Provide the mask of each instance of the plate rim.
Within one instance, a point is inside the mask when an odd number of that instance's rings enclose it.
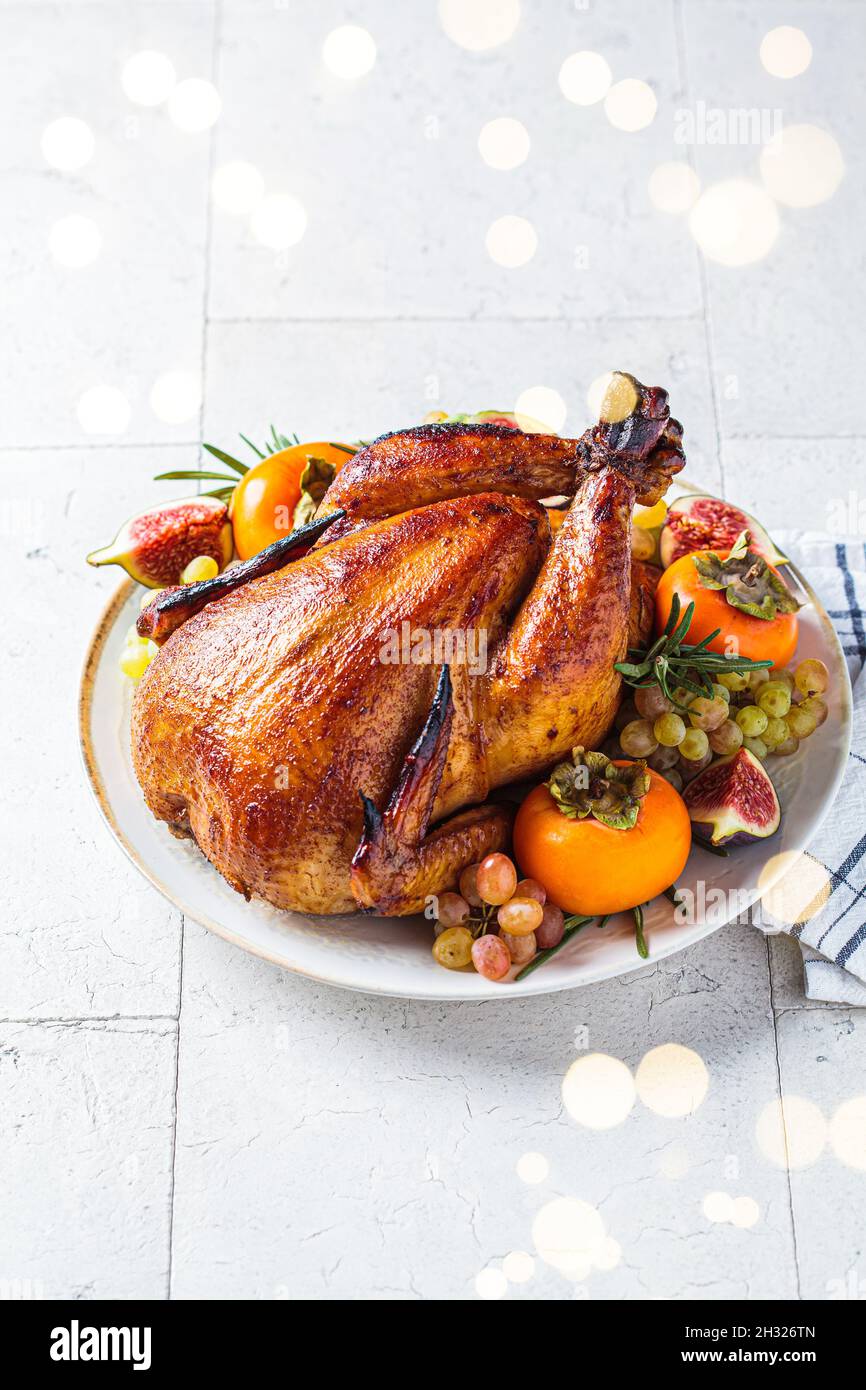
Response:
[[[585,978],[578,980],[553,980],[549,986],[490,991],[481,995],[447,996],[432,989],[411,991],[386,985],[375,988],[331,974],[322,974],[284,959],[182,900],[156,875],[119,825],[99,769],[92,741],[91,718],[94,686],[104,649],[119,614],[138,584],[127,576],[105,602],[86,648],[78,691],[77,710],[79,747],[87,782],[101,817],[132,866],[184,917],[188,917],[227,942],[279,968],[323,984],[371,996],[410,999],[451,1004],[482,1003],[492,999],[527,999],[576,989],[608,979],[618,979],[686,949],[730,924],[733,919],[699,928],[666,951],[663,947],[647,961],[638,957],[633,965],[611,972],[590,968]],[[839,637],[820,599],[797,565],[788,559],[787,564],[808,597],[835,652],[844,678],[840,696],[844,717],[838,769],[826,791],[821,814],[805,844],[793,853],[803,853],[822,825],[845,777],[852,734],[853,692],[848,667]],[[771,890],[787,869],[787,864],[780,864],[779,871],[750,899],[749,908]]]

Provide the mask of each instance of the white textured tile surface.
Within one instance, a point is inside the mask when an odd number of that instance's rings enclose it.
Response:
[[[141,47],[166,50],[181,75],[210,76],[214,6],[204,3],[157,5],[128,0],[123,5],[23,4],[0,7],[0,31],[7,75],[0,98],[3,148],[5,272],[4,276],[3,409],[0,413],[0,446],[88,442],[76,413],[80,395],[101,383],[124,393],[130,405],[129,426],[116,437],[144,441],[195,438],[197,425],[167,425],[155,417],[148,400],[154,380],[167,370],[184,369],[200,375],[209,134],[186,134],[173,127],[164,109],[135,106],[126,98],[119,79],[124,61]],[[81,169],[66,173],[47,165],[39,147],[45,127],[64,115],[86,121],[95,137],[94,157]],[[91,219],[102,235],[102,249],[94,262],[78,269],[56,263],[49,250],[49,232],[59,219],[73,214]]]
[[[197,450],[107,449],[0,453],[0,505],[6,526],[0,553],[0,576],[8,593],[19,590],[27,602],[8,605],[4,651],[4,704],[17,713],[0,724],[0,748],[6,791],[3,802],[4,911],[0,925],[4,969],[0,973],[0,1018],[175,1014],[178,996],[180,915],[137,874],[105,831],[84,781],[77,736],[78,683],[85,645],[107,599],[123,577],[118,567],[95,570],[83,564],[86,552],[109,542],[120,521],[148,503],[160,489],[178,485],[151,483],[154,471],[194,464]]]
[[[670,156],[669,123],[678,83],[669,0],[622,0],[614,7],[525,6],[515,38],[483,53],[466,51],[446,36],[430,7],[422,23],[416,8],[371,0],[358,18],[377,41],[378,55],[373,71],[353,82],[335,77],[322,63],[321,46],[328,31],[346,17],[333,7],[229,4],[223,17],[219,80],[225,104],[217,141],[217,162],[243,159],[259,166],[269,192],[292,194],[306,206],[309,222],[302,242],[279,255],[255,243],[245,219],[216,212],[209,312],[216,317],[445,316],[669,316],[701,312],[700,291],[694,248],[682,227],[652,210],[645,185],[654,164]],[[646,77],[656,90],[661,112],[652,126],[633,135],[612,129],[600,104],[582,108],[564,99],[557,78],[565,58],[584,47],[607,53],[616,77]],[[533,142],[526,162],[510,172],[491,169],[481,160],[476,143],[483,124],[502,115],[520,119]],[[526,266],[508,270],[493,263],[484,248],[489,224],[508,213],[530,219],[538,235],[538,251]]]
[[[776,1062],[763,939],[746,928],[724,932],[647,973],[558,997],[476,1007],[449,1007],[360,998],[287,977],[193,927],[187,927],[179,1079],[173,1294],[182,1297],[344,1297],[353,1295],[458,1298],[471,1293],[476,1273],[514,1250],[533,1251],[531,1226],[538,1209],[556,1196],[576,1197],[595,1205],[624,1252],[619,1269],[593,1274],[582,1292],[594,1297],[791,1297],[795,1286],[785,1176],[754,1162],[745,1142],[761,1104],[776,1094]],[[634,1069],[649,1048],[673,1041],[700,1053],[711,1076],[708,1097],[692,1117],[662,1119],[638,1102],[623,1124],[602,1134],[579,1126],[562,1110],[561,1079],[580,1050],[609,1053]],[[701,1209],[705,1193],[720,1188],[756,1199],[762,1215],[752,1231],[707,1223]],[[538,1260],[536,1278],[513,1296],[573,1297],[574,1287]],[[514,1165],[525,1152],[542,1152],[551,1168],[547,1182],[530,1188],[517,1177]],[[663,1155],[685,1149],[689,1171],[677,1180],[658,1171]]]
[[[3,1231],[2,1278],[42,1298],[164,1298],[168,1280],[169,1185],[171,1172],[175,1037],[174,1022],[0,1023],[0,1104],[4,1149],[0,1204]]]

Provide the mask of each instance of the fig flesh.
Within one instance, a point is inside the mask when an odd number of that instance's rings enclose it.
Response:
[[[679,498],[671,504],[660,537],[660,556],[662,565],[666,568],[684,555],[698,551],[709,550],[723,553],[731,549],[742,532],[749,530],[751,547],[774,566],[787,563],[787,558],[779,551],[766,531],[754,518],[740,509],[720,499],[703,495],[690,495]]]
[[[781,810],[773,783],[760,761],[747,748],[740,748],[735,754],[712,763],[694,778],[683,791],[683,798],[690,815],[696,840],[709,840],[715,847],[766,839],[778,830],[781,820]]]
[[[179,583],[181,574],[189,562],[199,556],[211,556],[222,570],[232,556],[232,532],[226,503],[214,497],[199,496],[153,507],[125,522],[112,544],[88,555],[87,562],[95,566],[118,564],[134,579],[147,587],[158,588]]]

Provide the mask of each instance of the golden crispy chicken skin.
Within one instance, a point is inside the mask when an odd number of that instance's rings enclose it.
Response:
[[[420,911],[427,896],[452,887],[462,866],[509,842],[510,809],[487,798],[497,787],[543,772],[575,744],[598,745],[610,728],[620,694],[613,663],[650,631],[655,573],[630,561],[630,520],[634,499],[653,502],[683,465],[680,428],[669,416],[665,392],[634,385],[635,407],[619,424],[601,423],[576,442],[479,425],[426,427],[388,436],[357,453],[332,484],[311,527],[214,581],[159,595],[140,617],[139,630],[165,644],[138,686],[133,704],[132,745],[135,770],[150,808],[175,834],[191,836],[233,887],[282,908],[322,914],[364,909],[395,916]],[[555,494],[575,497],[554,540],[540,498]]]

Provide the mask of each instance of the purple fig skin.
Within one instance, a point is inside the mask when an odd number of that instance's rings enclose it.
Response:
[[[696,842],[707,841],[718,847],[765,840],[778,831],[781,821],[781,809],[770,777],[758,759],[745,748],[740,748],[736,753],[712,764],[691,781],[683,792],[683,798],[692,820]]]
[[[158,588],[179,583],[182,572],[192,559],[202,556],[213,558],[221,571],[231,558],[233,543],[227,504],[215,498],[198,496],[157,506],[137,515],[126,522],[111,545],[87,555],[87,562],[95,566],[118,564],[134,579],[147,587]]]

